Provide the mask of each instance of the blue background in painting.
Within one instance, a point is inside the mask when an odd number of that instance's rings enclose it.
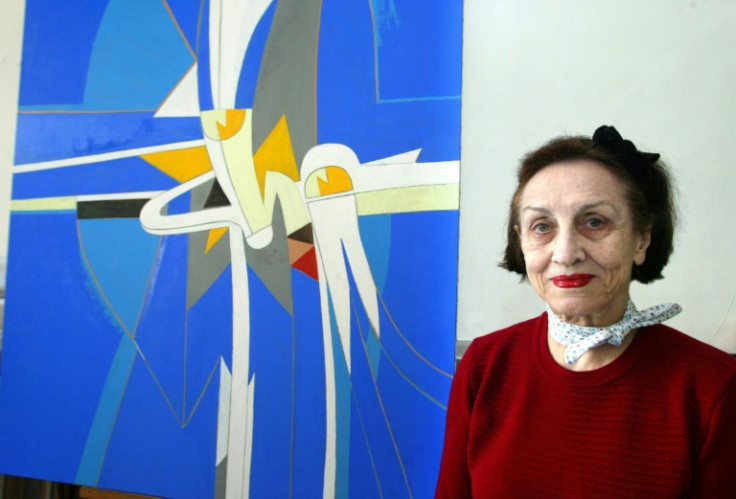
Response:
[[[323,366],[325,361],[322,333],[318,282],[298,271],[292,271],[292,283],[294,295],[295,340],[295,362],[294,366],[295,392],[294,404],[298,411],[296,415],[294,433],[294,454],[293,497],[306,497],[322,488],[324,471],[326,409],[325,408],[325,378]]]
[[[232,302],[231,298],[232,282],[232,276],[230,268],[226,268],[216,281],[209,289],[188,311],[188,324],[186,349],[196,354],[188,356],[186,366],[187,384],[185,413],[190,414],[210,375],[214,364],[221,355],[227,367],[232,366],[231,359],[232,325]],[[220,377],[218,369],[216,376]]]
[[[147,2],[123,0],[108,0],[108,6],[99,25],[88,68],[82,110],[114,110],[157,109],[195,61],[193,50],[187,44],[164,2]]]
[[[392,70],[407,75],[417,74],[430,79],[432,90],[419,88],[414,84],[400,93],[396,88],[396,77],[392,77],[386,60],[381,59],[380,84],[387,77],[391,95],[405,99],[397,102],[379,102],[376,89],[374,42],[374,32],[370,8],[368,2],[342,2],[338,0],[324,0],[321,22],[317,102],[319,110],[318,127],[318,143],[342,143],[351,147],[363,163],[422,147],[421,161],[458,160],[460,147],[460,98],[461,62],[459,58],[442,68],[442,73],[434,71],[439,77],[431,78],[421,66],[425,62],[412,59],[411,54],[400,54],[394,57],[402,65]],[[448,37],[461,30],[461,2],[446,2],[436,11],[428,10],[409,26],[416,30],[433,29],[433,18],[445,18],[440,12],[448,11]],[[395,8],[399,23],[406,22],[405,18],[417,13],[406,9],[412,2],[397,2]],[[460,54],[461,40],[456,38],[450,45],[455,53]],[[396,52],[383,48],[379,53],[390,61]],[[427,100],[430,94],[440,100]],[[393,31],[383,36],[396,36]]]
[[[0,467],[7,472],[72,482],[103,383],[122,331],[108,313],[81,263],[74,212],[49,215],[14,215],[11,253],[14,259],[9,277],[7,330],[0,388],[0,446],[11,451],[0,455]],[[451,381],[432,370],[398,336],[392,320],[415,349],[442,370],[452,372],[453,338],[455,278],[443,263],[456,257],[456,244],[453,239],[437,237],[427,242],[426,234],[457,233],[457,213],[452,211],[364,217],[360,228],[379,246],[391,240],[387,278],[382,297],[389,311],[381,310],[381,345],[370,345],[370,330],[356,291],[351,292],[358,314],[353,316],[353,369],[352,394],[347,396],[354,415],[337,421],[351,428],[347,435],[351,454],[342,478],[363,485],[350,488],[352,497],[359,497],[375,484],[385,493],[403,495],[406,489],[393,438],[401,451],[412,492],[420,498],[433,486],[425,478],[435,470],[442,440],[424,438],[428,434],[441,434],[445,412],[434,400],[443,401]],[[137,356],[114,425],[98,485],[177,497],[202,497],[214,484],[214,452],[219,369],[204,389],[220,354],[230,363],[230,273],[228,268],[189,313],[188,328],[184,328],[184,286],[178,262],[185,261],[186,236],[164,237],[135,337],[148,365]],[[251,365],[256,378],[256,414],[251,492],[258,495],[282,485],[288,495],[289,473],[293,473],[293,492],[300,494],[320,488],[324,463],[324,358],[317,282],[293,269],[295,323],[251,272],[250,279],[253,311]],[[187,364],[186,396],[182,386],[184,343],[192,354]],[[426,300],[411,300],[412,289],[429,289]],[[374,467],[367,454],[388,456]],[[14,299],[27,301],[23,309],[12,306]],[[55,324],[54,336],[48,337],[48,324]],[[372,349],[377,349],[377,359],[369,363]],[[37,442],[42,450],[30,448],[27,442]],[[119,247],[109,247],[110,256],[119,252]],[[416,241],[423,241],[421,251],[416,251]],[[192,403],[202,395],[196,411]],[[52,412],[55,424],[47,424]]]
[[[108,0],[104,2],[44,2],[38,3],[32,0],[27,10],[26,47],[35,47],[34,52],[24,52],[22,81],[30,83],[22,86],[20,97],[21,109],[50,109],[72,111],[108,111],[157,109],[171,90],[194,62],[194,54],[164,2],[130,2],[126,0]],[[79,9],[89,7],[89,12]],[[79,13],[90,14],[85,17]]]
[[[5,333],[0,375],[0,471],[73,483],[102,392],[123,334],[86,269],[80,241],[94,245],[96,267],[108,257],[122,260],[120,268],[150,259],[153,242],[160,243],[147,286],[135,334],[139,348],[119,401],[97,486],[166,496],[205,497],[213,491],[220,356],[231,366],[231,273],[228,267],[190,311],[185,306],[188,236],[154,237],[137,228],[138,220],[79,222],[72,212],[12,214]],[[366,315],[353,285],[352,377],[348,378],[339,344],[335,344],[338,392],[338,495],[354,497],[407,495],[407,484],[415,497],[431,497],[441,449],[446,399],[454,363],[456,271],[458,219],[457,211],[362,217],[358,222],[380,297],[381,341],[373,339]],[[317,80],[318,142],[338,142],[350,146],[364,162],[422,147],[421,161],[458,160],[460,142],[460,63],[462,2],[344,2],[324,0],[321,20]],[[153,118],[153,112],[71,114],[58,111],[153,105],[192,60],[185,43],[197,51],[199,75],[208,83],[207,5],[179,0],[167,2],[187,43],[173,36],[171,20],[158,10],[147,30],[163,22],[168,49],[176,54],[174,64],[155,76],[156,90],[134,103],[122,79],[108,101],[104,95],[85,101],[95,40],[107,4],[123,5],[119,0],[70,3],[28,0],[21,88],[16,151],[16,165],[202,139],[199,118]],[[325,448],[325,363],[318,282],[293,269],[294,316],[288,315],[252,272],[249,276],[252,316],[250,368],[255,378],[256,407],[251,492],[254,496],[307,496],[322,488]],[[13,199],[170,189],[177,183],[137,157],[15,175]],[[260,23],[246,56],[237,98],[238,106],[251,106],[258,68],[276,3]],[[123,291],[112,300],[126,305],[125,322],[132,327],[140,295]],[[121,252],[121,239],[103,248],[106,232],[121,229],[131,242]],[[204,110],[213,106],[209,85],[200,85],[200,104]],[[121,278],[112,267],[102,288]],[[187,199],[172,204],[172,210],[188,211]],[[419,45],[431,58],[416,58]],[[423,300],[415,300],[415,289],[423,289]],[[338,338],[333,318],[333,342]]]
[[[291,317],[261,283],[254,273],[249,272],[251,318],[251,354],[250,361],[251,375],[255,374],[255,408],[253,439],[253,457],[251,473],[250,493],[255,497],[289,497],[291,458],[292,423],[296,408],[292,404],[294,375],[293,363],[294,333]]]
[[[147,296],[136,332],[136,340],[152,372],[156,373],[157,383],[170,401],[173,410],[182,421],[186,418],[182,415],[184,400],[182,381],[184,377],[186,334],[186,273],[180,270],[181,263],[187,260],[187,237],[177,236],[168,236],[163,239],[156,268],[153,272],[155,277],[150,282]]]
[[[425,0],[418,2],[387,0],[371,0],[376,26],[377,56],[377,70],[379,77],[379,94],[382,100],[423,98],[427,99],[460,98],[461,88],[462,26],[462,2],[449,2],[445,0]]]
[[[363,162],[422,147],[421,161],[457,160],[459,155],[462,4],[452,2],[429,8],[424,3],[395,1],[392,13],[382,13],[391,22],[373,24],[370,4],[327,0],[323,4],[320,34],[317,104],[319,108],[318,143],[343,143],[354,149]],[[16,164],[22,164],[202,138],[202,133],[198,118],[153,118],[153,112],[81,115],[53,114],[19,114]],[[67,102],[62,92],[52,92],[54,72],[43,73],[46,47],[62,36],[86,36],[83,47],[93,43],[86,38],[95,36],[83,21],[80,25],[81,34],[75,35],[78,23],[70,21],[53,29],[35,29],[25,45],[21,86],[21,105],[52,109]],[[265,44],[265,31],[269,26],[274,11],[271,7],[260,23],[246,57],[237,98],[238,105],[251,105],[255,88],[253,77]],[[197,50],[200,81],[209,82],[208,41],[204,27],[198,40],[191,29],[200,7],[194,3],[187,9],[181,3],[171,10],[181,18],[189,44]],[[74,59],[74,53],[59,55],[71,68],[64,76],[68,88],[85,88],[88,61],[84,58]],[[414,44],[406,42],[414,36],[430,45],[431,62],[409,50]],[[201,109],[212,109],[210,85],[202,84],[199,88]],[[175,68],[163,72],[170,82],[183,75]],[[203,27],[208,25],[208,8],[201,12]],[[67,19],[70,13],[63,11],[60,18]],[[376,86],[377,77],[381,101]]]
[[[123,113],[119,114],[18,114],[15,163],[19,165],[29,163],[62,159],[193,140],[202,140],[203,135],[199,118],[154,118],[152,113]]]
[[[374,456],[379,454],[388,458],[382,463],[375,463],[377,478],[384,497],[407,497],[405,478],[396,472],[403,466],[406,470],[406,479],[414,497],[432,497],[434,490],[434,479],[438,471],[442,440],[427,435],[443,435],[446,399],[452,379],[437,372],[454,373],[454,358],[447,353],[454,350],[454,332],[456,285],[455,273],[444,262],[457,260],[457,246],[456,241],[439,235],[458,233],[457,211],[392,214],[390,231],[391,247],[388,276],[384,291],[379,298],[385,300],[386,308],[381,310],[381,335],[379,361],[373,364],[372,377],[366,353],[355,334],[352,353],[353,363],[352,380],[356,396],[360,398],[360,408],[354,403],[353,411],[360,411],[360,417],[352,416],[350,484],[361,483],[373,487],[372,467],[368,461],[359,460],[369,445]],[[353,319],[367,341],[370,329],[363,308],[357,305],[358,313]],[[355,305],[361,303],[353,286],[351,299]],[[421,300],[415,299],[414,289],[425,289]],[[394,440],[401,454],[401,467],[394,451]],[[408,348],[407,343],[423,356],[435,369]],[[359,491],[351,487],[351,497],[364,497]],[[368,445],[363,438],[363,430],[368,433]],[[436,235],[432,240],[427,238],[428,234]],[[424,241],[419,248],[416,241]]]
[[[8,281],[0,392],[0,466],[3,473],[31,476],[72,483],[108,370],[123,331],[110,317],[99,296],[94,291],[81,258],[74,212],[50,214],[11,215],[12,234],[9,245]]]
[[[71,196],[89,194],[102,194],[171,189],[178,184],[173,178],[156,169],[138,156],[105,162],[94,163],[15,174],[12,187],[14,199],[23,199],[43,197]]]
[[[100,21],[107,5],[106,0],[80,0],[73,2],[64,1],[26,0],[26,7],[24,33],[24,55],[21,67],[21,81],[19,101],[20,106],[29,106],[67,104],[82,104],[87,70],[94,41]]]

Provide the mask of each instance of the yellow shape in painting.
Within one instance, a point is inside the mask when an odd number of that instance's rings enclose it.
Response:
[[[219,120],[217,122],[217,128],[220,140],[225,140],[235,135],[243,126],[245,119],[246,109],[227,109],[225,113],[225,121],[223,122]]]
[[[305,195],[309,198],[351,191],[353,188],[352,181],[349,174],[343,168],[335,166],[328,166],[314,171],[309,177],[305,183]]]
[[[210,139],[220,141],[219,128],[219,123],[227,123],[227,110],[221,109],[203,111],[200,113],[202,129],[205,136]]]
[[[208,149],[213,155],[213,167],[220,182],[224,182],[223,187],[233,203],[240,209],[248,224],[249,232],[255,233],[269,226],[273,219],[273,209],[277,195],[280,201],[286,226],[288,232],[295,230],[309,222],[309,218],[296,183],[299,177],[285,118],[280,119],[258,152],[259,169],[256,167],[252,141],[252,110],[242,110],[243,122],[239,130],[225,140],[220,135],[218,128],[223,121],[230,122],[231,110],[212,110],[201,112],[201,121]]]
[[[76,210],[77,206],[77,201],[75,196],[66,196],[64,197],[34,198],[30,199],[11,200],[10,209],[13,212],[40,211],[57,211]]]
[[[253,157],[253,161],[262,199],[265,195],[265,181],[267,172],[272,171],[284,174],[295,182],[299,180],[299,174],[293,150],[293,148],[285,115],[283,115],[266,138]]]
[[[305,194],[307,198],[319,197],[321,193],[320,192],[320,184],[327,181],[326,168],[320,168],[311,173],[307,179],[305,183]]]
[[[203,131],[206,137],[218,141],[225,140],[234,136],[243,128],[248,110],[244,109],[217,109],[201,112],[202,124]]]
[[[319,177],[318,179],[320,195],[327,195],[347,192],[353,189],[352,181],[348,173],[342,168],[335,166],[328,166],[326,169],[327,180],[326,181]]]
[[[141,158],[164,173],[172,177],[181,183],[190,180],[211,170],[212,168],[205,145],[191,148],[160,152],[142,155]]]
[[[213,246],[221,239],[228,230],[229,229],[226,227],[214,229],[209,230],[208,239],[206,243],[205,253],[208,253]]]

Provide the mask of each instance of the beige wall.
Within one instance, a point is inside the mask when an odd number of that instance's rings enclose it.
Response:
[[[732,56],[736,41],[736,2],[725,0],[626,0],[604,1],[578,0],[465,0],[461,192],[458,336],[463,341],[539,314],[544,307],[529,286],[496,266],[502,255],[507,204],[514,187],[514,171],[520,156],[551,138],[565,133],[590,135],[601,124],[613,125],[645,150],[659,151],[672,168],[679,188],[682,216],[674,255],[662,281],[648,286],[632,285],[634,302],[642,308],[669,301],[681,302],[685,311],[668,324],[729,351],[736,352],[736,283],[734,214],[736,206],[736,144],[733,121],[736,114],[736,64]]]
[[[25,2],[21,0],[6,0],[0,3],[0,262],[7,257],[8,217],[11,187],[11,174],[13,162],[15,129],[16,125],[15,114],[17,107],[22,31],[24,7]]]

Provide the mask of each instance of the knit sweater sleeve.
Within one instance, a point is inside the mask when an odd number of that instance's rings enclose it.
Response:
[[[475,341],[468,349],[459,364],[452,383],[447,411],[444,446],[441,461],[435,498],[468,498],[472,497],[471,483],[467,459],[467,455],[470,419],[475,397],[475,390],[473,385],[471,364],[475,363],[474,357]]]
[[[736,497],[736,372],[720,398],[713,411],[705,440],[698,457],[693,482],[694,487],[692,497]]]

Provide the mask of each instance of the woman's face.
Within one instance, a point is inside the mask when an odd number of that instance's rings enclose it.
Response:
[[[564,321],[587,326],[602,326],[614,323],[623,316],[628,300],[632,266],[643,263],[650,240],[650,233],[635,233],[630,209],[625,196],[625,184],[599,163],[584,160],[552,164],[538,172],[527,183],[520,196],[518,232],[520,236],[528,277],[535,290]]]

